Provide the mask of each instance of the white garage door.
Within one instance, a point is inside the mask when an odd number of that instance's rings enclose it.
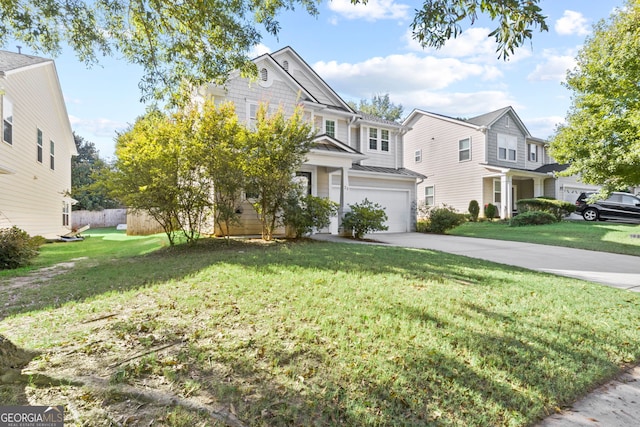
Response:
[[[384,208],[388,218],[385,224],[388,226],[387,232],[405,232],[409,231],[410,206],[409,199],[409,192],[395,189],[374,189],[368,188],[350,187],[346,195],[347,197],[346,204],[362,203],[365,198],[374,203],[377,203]]]

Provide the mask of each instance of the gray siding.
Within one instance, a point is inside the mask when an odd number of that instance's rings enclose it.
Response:
[[[487,163],[493,165],[508,168],[513,168],[526,169],[526,154],[525,131],[518,126],[517,122],[512,115],[508,113],[491,126],[487,133]],[[501,160],[498,159],[498,134],[513,136],[517,137],[517,145],[516,162]],[[509,125],[507,127],[507,120]]]

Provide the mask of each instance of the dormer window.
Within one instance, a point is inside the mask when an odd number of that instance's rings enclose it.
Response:
[[[260,71],[260,74],[261,80],[266,82],[268,79],[268,71],[266,68],[262,68]]]

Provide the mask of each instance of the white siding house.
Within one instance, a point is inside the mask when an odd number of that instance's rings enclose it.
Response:
[[[302,106],[306,118],[312,123],[317,134],[314,146],[308,155],[305,163],[299,172],[309,180],[311,193],[316,196],[327,197],[339,204],[341,214],[349,209],[348,205],[362,202],[365,198],[384,207],[388,217],[389,232],[404,232],[414,230],[416,219],[416,185],[422,176],[403,167],[403,137],[408,129],[400,124],[354,111],[292,48],[287,47],[272,53],[262,55],[254,60],[259,72],[257,81],[241,77],[239,73],[232,76],[224,87],[212,85],[202,90],[201,97],[212,96],[216,102],[233,101],[239,120],[249,123],[259,103],[266,102],[273,108],[283,107],[285,114],[291,114],[297,106]],[[247,203],[242,209],[242,224],[231,232],[237,234],[258,234],[260,230],[255,213]],[[336,218],[328,229],[322,232],[339,233],[339,219]]]
[[[72,132],[54,62],[48,59],[4,51],[0,51],[0,115],[2,115],[0,149],[0,228],[17,226],[33,236],[38,235],[48,238],[55,238],[71,231],[71,199],[69,195],[71,188],[71,157],[77,153]]]
[[[557,172],[564,170],[567,166],[557,164],[548,154],[546,141],[532,136],[511,106],[469,119],[458,119],[416,109],[402,123],[411,130],[404,137],[405,146],[404,163],[407,167],[426,176],[425,180],[418,185],[418,200],[434,206],[445,204],[465,213],[471,200],[476,200],[481,207],[490,203],[496,205],[501,218],[509,218],[517,211],[516,202],[520,199],[547,196],[575,202],[574,194],[577,188],[584,189],[594,188],[580,183],[576,177],[558,177]]]

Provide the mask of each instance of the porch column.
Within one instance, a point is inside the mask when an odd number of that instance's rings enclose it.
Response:
[[[513,213],[513,209],[512,190],[512,177],[505,174],[501,174],[501,197],[502,195],[501,218],[504,219],[511,218]]]
[[[534,197],[539,197],[544,195],[544,179],[542,178],[534,178]]]
[[[340,181],[340,199],[338,213],[338,234],[346,235],[345,230],[342,229],[342,222],[344,214],[348,211],[345,201],[346,197],[345,193],[349,190],[349,185],[348,168],[342,166],[341,170]]]

